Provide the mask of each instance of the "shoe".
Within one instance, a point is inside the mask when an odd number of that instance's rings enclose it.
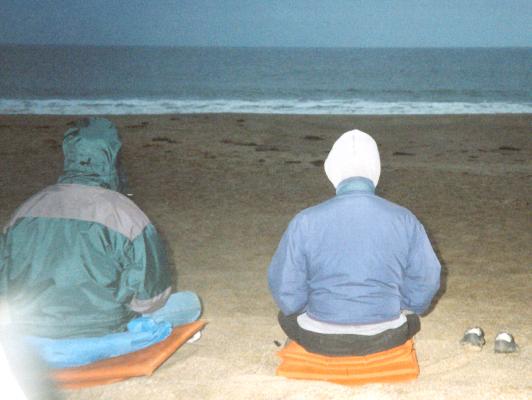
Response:
[[[202,336],[202,330],[198,331],[191,337],[185,342],[187,343],[194,343],[198,341]]]
[[[518,346],[515,341],[513,336],[507,332],[502,332],[496,335],[495,341],[494,348],[495,353],[513,353],[518,351]]]
[[[475,327],[469,329],[465,331],[464,335],[460,342],[463,345],[473,350],[481,350],[485,343],[484,331],[479,327]]]

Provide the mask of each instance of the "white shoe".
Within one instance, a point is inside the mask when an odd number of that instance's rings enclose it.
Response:
[[[479,327],[476,327],[469,329],[465,332],[463,337],[460,342],[462,345],[467,347],[468,349],[480,351],[485,344],[485,338],[484,331]]]
[[[519,347],[515,342],[514,337],[510,333],[506,332],[501,332],[496,336],[494,345],[494,349],[495,353],[513,353],[518,351]]]
[[[200,330],[201,331],[197,331],[193,336],[188,339],[186,343],[194,343],[198,341],[202,336],[202,331]]]

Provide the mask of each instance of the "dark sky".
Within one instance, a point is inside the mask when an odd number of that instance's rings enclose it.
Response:
[[[373,47],[458,47],[481,46],[532,46],[532,0],[240,0],[0,0],[0,43],[59,44],[230,46]]]

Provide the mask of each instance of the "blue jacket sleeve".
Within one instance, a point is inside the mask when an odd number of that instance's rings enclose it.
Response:
[[[270,264],[268,274],[269,288],[276,303],[285,316],[301,311],[307,305],[308,299],[307,268],[306,257],[304,253],[304,244],[302,234],[300,227],[300,223],[297,217],[292,220],[284,234]]]
[[[433,297],[438,290],[440,285],[440,275],[441,265],[435,254],[424,228],[420,222],[415,219],[415,225],[411,239],[407,265],[405,271],[401,291],[402,297],[401,304],[401,308],[405,310],[411,310],[420,315],[427,310]]]

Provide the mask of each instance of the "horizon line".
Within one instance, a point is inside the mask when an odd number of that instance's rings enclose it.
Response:
[[[118,47],[129,48],[133,47],[138,48],[198,48],[239,49],[335,49],[531,49],[532,45],[489,45],[467,46],[305,46],[259,45],[255,46],[245,45],[174,45],[165,44],[163,45],[153,44],[92,44],[70,43],[24,43],[0,42],[0,46],[5,47],[11,46],[32,47],[84,47],[107,48],[116,48]]]

